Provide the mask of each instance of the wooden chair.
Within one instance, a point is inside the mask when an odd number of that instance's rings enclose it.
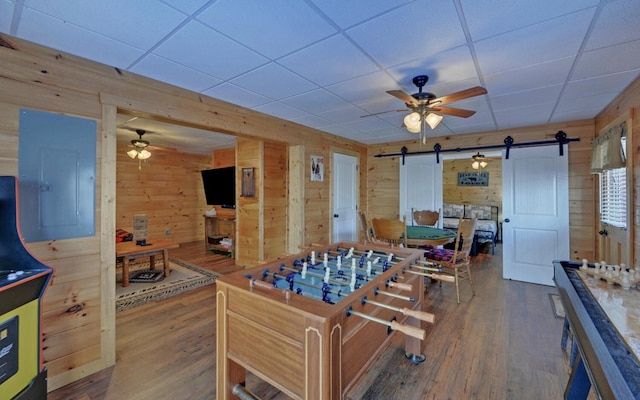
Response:
[[[396,245],[406,247],[406,243],[405,238],[407,237],[406,224],[406,217],[403,216],[403,220],[380,218],[373,218],[372,221],[373,231],[375,235],[375,241],[384,242],[392,246]]]
[[[457,303],[460,305],[459,282],[466,279],[469,280],[473,296],[476,294],[471,275],[470,266],[470,253],[473,243],[473,239],[476,227],[476,219],[466,219],[460,218],[454,250],[435,248],[424,253],[427,261],[437,264],[441,268],[443,273],[452,274],[456,288]]]
[[[437,228],[439,225],[439,221],[441,210],[440,208],[438,211],[424,210],[414,210],[412,207],[411,211],[412,219],[412,225],[425,226],[432,226]]]
[[[365,213],[363,212],[359,212],[359,216],[362,230],[366,241],[371,242],[375,239],[375,234],[371,225],[368,221],[368,219]]]

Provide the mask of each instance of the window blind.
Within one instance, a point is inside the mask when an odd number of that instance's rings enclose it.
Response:
[[[600,175],[601,198],[600,205],[600,218],[602,222],[618,227],[623,228],[627,228],[627,198],[626,175],[626,168],[618,168],[611,170],[603,171]]]

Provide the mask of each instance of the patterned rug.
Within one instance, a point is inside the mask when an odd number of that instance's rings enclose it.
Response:
[[[121,282],[121,269],[117,278],[116,295],[116,311],[121,311],[138,306],[153,301],[164,299],[214,283],[219,274],[178,259],[170,258],[170,275],[157,282],[150,282],[146,283],[136,282],[132,282],[126,287],[122,287]],[[133,263],[130,266],[130,276],[141,270],[149,269],[149,261]],[[161,259],[156,261],[156,270],[163,271],[163,264]]]

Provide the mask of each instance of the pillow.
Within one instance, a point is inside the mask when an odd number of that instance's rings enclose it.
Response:
[[[443,203],[443,217],[448,218],[459,218],[463,216],[464,212],[464,205],[460,204],[445,203],[444,205]]]
[[[473,218],[489,220],[492,219],[491,214],[491,206],[485,205],[466,205],[464,212],[464,218],[469,219]]]

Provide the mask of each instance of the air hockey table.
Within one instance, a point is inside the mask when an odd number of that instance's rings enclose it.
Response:
[[[566,347],[568,332],[572,334],[576,350],[575,358],[572,356],[572,371],[564,395],[566,399],[586,399],[592,389],[601,399],[640,399],[640,364],[638,360],[640,353],[640,292],[636,289],[626,290],[616,285],[611,285],[580,270],[582,264],[568,261],[554,261],[554,277],[566,315],[562,346]],[[588,268],[595,268],[592,263]]]
[[[228,399],[241,394],[243,398],[252,398],[244,386],[247,370],[294,399],[341,399],[389,343],[394,334],[405,335],[404,362],[420,363],[425,357],[421,354],[426,325],[434,322],[434,315],[422,311],[425,271],[419,263],[423,250],[389,247],[385,245],[341,242],[328,245],[309,246],[304,252],[262,265],[227,275],[217,280],[217,399]]]

